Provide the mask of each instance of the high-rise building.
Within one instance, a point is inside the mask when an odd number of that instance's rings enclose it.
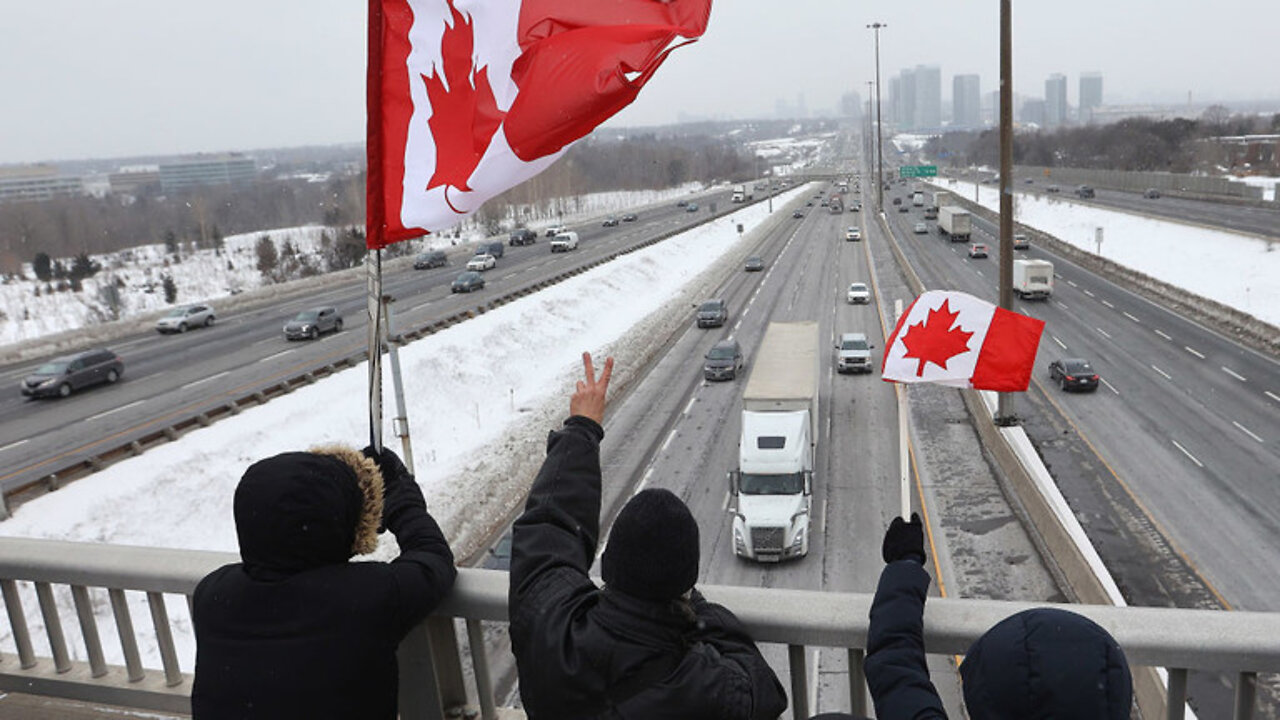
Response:
[[[975,74],[954,75],[953,82],[953,103],[952,126],[959,128],[977,128],[983,126],[982,117],[980,85],[980,76]]]
[[[844,117],[856,118],[861,115],[862,100],[859,93],[854,91],[842,94],[840,104],[840,112]]]
[[[1021,106],[1019,113],[1019,118],[1022,123],[1043,126],[1046,124],[1046,103],[1043,99],[1033,98],[1024,101]]]
[[[1045,82],[1045,119],[1044,126],[1049,127],[1057,127],[1067,124],[1067,79],[1064,75],[1056,73],[1050,75]]]
[[[922,66],[915,67],[915,85],[916,95],[914,128],[928,130],[937,130],[942,126],[941,111],[941,75],[939,66]]]
[[[885,105],[880,108],[882,122],[896,125],[900,125],[902,107],[901,106],[901,83],[899,77],[890,77],[888,87],[888,92],[881,95],[880,102]]]
[[[897,115],[897,123],[900,129],[907,130],[913,130],[916,126],[916,108],[917,94],[915,69],[904,69],[900,73]]]
[[[1101,74],[1097,72],[1087,72],[1081,74],[1079,81],[1079,121],[1084,124],[1092,121],[1094,110],[1103,104],[1103,79]]]

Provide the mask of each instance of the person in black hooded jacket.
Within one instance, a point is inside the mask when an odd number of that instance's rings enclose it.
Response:
[[[1057,608],[1037,608],[1017,613],[994,626],[971,645],[960,668],[966,710],[971,720],[1128,720],[1132,702],[1132,681],[1124,654],[1112,636],[1094,622],[1078,614]],[[865,672],[879,720],[926,720],[947,717],[927,669],[923,637],[923,612],[930,579],[923,567],[925,560],[923,525],[915,513],[909,523],[895,517],[885,536],[882,551],[885,564],[871,607]]]
[[[694,587],[698,574],[698,528],[686,505],[670,491],[649,489],[636,494],[617,516],[602,560],[603,591],[587,576],[597,548],[602,480],[599,452],[607,386],[613,369],[610,357],[597,380],[589,354],[584,354],[585,381],[578,381],[564,428],[550,433],[546,459],[531,489],[523,515],[514,523],[509,595],[510,633],[518,671],[522,702],[530,720],[584,720],[590,718],[653,720],[773,720],[787,708],[784,690],[738,619],[727,609],[706,601]]]
[[[329,446],[278,455],[255,463],[244,474],[235,492],[234,511],[242,562],[220,568],[202,579],[193,595],[193,617],[197,646],[192,702],[194,720],[251,719],[344,719],[395,720],[397,713],[398,670],[395,651],[403,637],[432,610],[452,587],[456,574],[451,551],[436,521],[427,513],[420,487],[392,451]],[[391,562],[347,562],[351,557],[375,550],[380,525],[394,533],[402,553]]]

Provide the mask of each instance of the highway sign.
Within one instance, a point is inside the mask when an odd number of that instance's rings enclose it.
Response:
[[[925,165],[923,166],[901,166],[899,170],[901,178],[922,177],[933,177],[937,176],[937,165]]]

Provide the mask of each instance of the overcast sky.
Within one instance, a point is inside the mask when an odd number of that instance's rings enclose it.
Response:
[[[0,163],[358,142],[364,137],[365,2],[361,0],[109,0],[0,0]],[[883,82],[906,66],[940,65],[944,98],[949,98],[953,74],[981,73],[983,95],[997,89],[999,0],[915,0],[894,2],[859,0],[715,0],[709,29],[701,42],[675,52],[637,101],[612,123],[635,125],[675,122],[680,112],[696,117],[772,116],[779,98],[795,108],[801,94],[810,112],[834,107],[840,95],[852,89],[865,97],[874,73],[874,42],[868,23],[881,21],[881,69]],[[1014,0],[1014,87],[1019,94],[1041,97],[1046,76],[1057,71],[1068,77],[1069,99],[1074,105],[1081,71],[1102,72],[1105,102],[1184,101],[1190,92],[1194,102],[1280,98],[1280,2],[1254,0],[1075,0],[1071,3]]]

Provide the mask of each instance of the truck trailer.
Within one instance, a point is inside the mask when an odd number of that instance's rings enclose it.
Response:
[[[971,214],[957,206],[940,206],[938,211],[937,228],[938,232],[953,242],[969,241],[971,234]]]
[[[801,557],[808,553],[811,503],[818,422],[819,333],[816,321],[787,323],[770,323],[755,358],[744,390],[738,468],[729,473],[735,555],[766,563]]]

